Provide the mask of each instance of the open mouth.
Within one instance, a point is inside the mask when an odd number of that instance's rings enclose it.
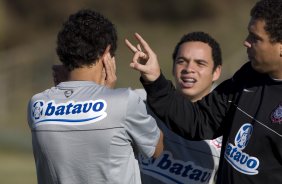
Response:
[[[195,78],[189,77],[181,77],[182,82],[182,86],[185,88],[189,88],[193,86],[197,81]]]

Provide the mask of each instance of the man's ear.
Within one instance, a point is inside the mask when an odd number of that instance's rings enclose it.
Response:
[[[222,65],[218,65],[215,70],[214,72],[213,70],[213,77],[212,81],[214,82],[219,79],[220,75],[221,75]]]

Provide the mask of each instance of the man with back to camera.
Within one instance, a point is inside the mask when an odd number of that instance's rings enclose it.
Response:
[[[132,184],[141,183],[139,167],[134,155],[136,150],[148,157],[156,157],[161,154],[163,148],[162,141],[162,134],[153,118],[147,114],[145,104],[131,89],[112,89],[108,88],[115,80],[115,64],[114,55],[116,48],[117,36],[115,27],[110,21],[97,12],[89,10],[81,10],[69,17],[58,34],[57,47],[57,53],[64,67],[68,69],[68,81],[59,83],[58,85],[33,96],[29,102],[28,113],[28,121],[32,134],[32,141],[37,173],[38,184],[80,184],[104,184],[108,183],[121,184],[128,183]]]
[[[281,183],[282,179],[282,96],[282,0],[262,0],[257,2],[251,11],[251,18],[248,27],[249,33],[245,41],[244,45],[247,49],[247,53],[250,61],[243,65],[235,74],[232,78],[225,81],[221,84],[202,100],[192,103],[176,91],[171,82],[167,81],[161,73],[157,58],[155,54],[146,42],[140,35],[136,34],[136,37],[144,48],[146,52],[138,51],[136,52],[130,65],[133,68],[141,72],[141,80],[147,92],[148,103],[156,115],[172,130],[178,134],[189,139],[211,139],[219,135],[223,135],[223,141],[218,175],[217,180],[217,184],[225,184],[229,183],[238,184],[250,184]]]
[[[221,143],[221,137],[212,140],[198,141],[190,141],[183,138],[174,133],[170,130],[156,117],[155,117],[159,127],[164,134],[164,150],[161,156],[156,159],[144,159],[140,153],[138,158],[141,170],[141,175],[142,183],[147,184],[157,184],[186,183],[202,184],[207,183],[213,184],[215,180],[219,162]],[[211,91],[213,83],[220,77],[222,63],[221,50],[219,45],[209,34],[202,32],[192,32],[183,36],[176,45],[172,56],[173,62],[173,75],[175,79],[176,89],[188,99],[194,102],[200,99]],[[140,93],[144,93],[143,89],[136,92]]]

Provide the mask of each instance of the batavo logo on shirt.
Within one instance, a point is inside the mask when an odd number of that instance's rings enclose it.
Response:
[[[34,127],[41,125],[48,124],[53,124],[76,125],[82,125],[92,123],[103,119],[108,115],[105,111],[107,107],[107,103],[103,100],[99,99],[94,101],[90,100],[90,101],[77,102],[71,101],[65,103],[61,103],[57,104],[53,101],[45,102],[41,100],[37,101],[32,104],[32,112],[31,116],[34,121]]]
[[[246,153],[242,151],[246,148],[253,131],[253,127],[250,123],[246,123],[241,126],[241,127],[237,133],[234,141],[236,145],[233,145],[230,143],[227,145],[224,156],[227,161],[231,164],[233,168],[242,173],[249,175],[254,175],[258,174],[259,160],[255,157],[250,156]]]
[[[144,158],[140,153],[139,157],[139,161],[141,172],[154,178],[158,179],[164,183],[173,184],[187,184],[185,183],[194,184],[208,184],[211,177],[212,171],[213,170],[200,167],[196,165],[190,161],[185,162],[181,160],[177,160],[173,158],[172,154],[168,151],[164,151],[157,159],[148,158]],[[144,182],[146,183],[146,179]]]

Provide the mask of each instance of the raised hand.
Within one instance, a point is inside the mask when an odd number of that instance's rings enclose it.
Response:
[[[126,39],[125,38],[125,42],[127,46],[134,54],[133,58],[130,64],[130,67],[140,72],[141,76],[144,80],[145,81],[149,83],[154,81],[160,76],[161,70],[160,72],[160,67],[157,58],[157,56],[146,41],[137,33],[135,33],[135,36],[139,43],[136,47],[132,44]],[[141,51],[143,47],[144,51]]]

